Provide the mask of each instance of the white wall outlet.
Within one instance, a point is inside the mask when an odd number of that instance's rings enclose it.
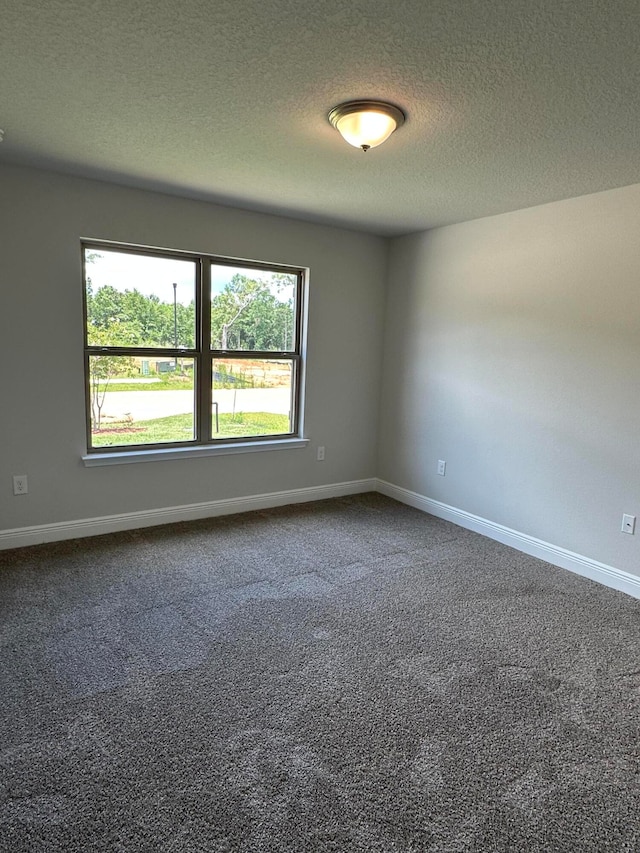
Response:
[[[13,475],[13,495],[23,495],[28,493],[28,479],[26,474],[22,474],[18,475]]]
[[[324,461],[325,459],[325,447],[320,445],[317,449],[317,461]]]
[[[622,518],[622,522],[621,531],[628,534],[634,534],[635,530],[636,517],[632,515],[628,514],[624,514]]]
[[[443,478],[446,474],[446,461],[444,460],[438,460],[437,471],[438,475],[443,476]]]

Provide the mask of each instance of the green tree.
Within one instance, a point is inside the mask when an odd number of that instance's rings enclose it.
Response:
[[[293,329],[293,301],[283,302],[276,297],[272,291],[273,282],[267,283],[250,279],[237,273],[220,293],[212,299],[211,335],[214,348],[225,350],[236,349],[272,351],[287,349],[291,343],[287,336],[287,329]]]
[[[263,286],[258,282],[236,273],[223,290],[212,299],[211,324],[211,338],[213,346],[219,349],[226,350],[230,348],[230,332],[239,319],[249,306],[258,296]]]
[[[86,276],[86,294],[89,346],[174,347],[190,349],[195,347],[195,302],[186,305],[160,301],[157,295],[145,295],[135,288],[121,291],[110,285],[105,285],[94,291],[90,277]],[[292,276],[274,273],[270,281],[259,281],[237,273],[212,300],[211,317],[211,341],[214,348],[223,350],[274,351],[288,350],[293,346],[294,310],[293,298],[281,298],[292,286]],[[96,258],[92,257],[86,260],[90,263]]]
[[[89,372],[90,395],[92,424],[92,430],[98,432],[101,428],[102,411],[108,388],[113,378],[132,371],[135,366],[132,358],[112,355],[96,355],[90,357]],[[88,333],[98,346],[107,345],[105,341],[108,334],[104,331],[88,323]]]
[[[87,278],[86,296],[88,324],[95,330],[102,330],[105,334],[99,338],[92,332],[88,338],[89,345],[113,346],[174,347],[174,306],[172,302],[163,303],[155,294],[147,296],[136,289],[120,291],[110,285],[105,285],[94,292],[89,278]],[[195,304],[193,300],[189,305],[176,304],[175,313],[178,347],[191,348],[195,347]]]
[[[125,346],[134,344],[135,332],[129,322],[124,306],[124,294],[110,285],[105,285],[95,292],[91,292],[87,299],[87,340],[89,345],[96,346]]]

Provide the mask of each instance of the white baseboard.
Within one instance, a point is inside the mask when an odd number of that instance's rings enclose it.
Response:
[[[261,509],[357,494],[376,490],[377,479],[367,479],[214,501],[92,518],[0,531],[0,550],[69,539],[105,534],[120,531],[244,512]]]
[[[617,590],[628,594],[636,598],[640,598],[640,578],[617,568],[607,565],[475,515],[384,481],[377,480],[377,491],[401,502],[510,546],[524,553],[536,557]]]
[[[360,480],[214,501],[49,524],[0,531],[0,550],[103,534],[176,522],[200,519],[374,491],[470,530],[474,531],[533,556],[640,599],[640,578],[617,568],[604,564],[475,515],[379,479],[371,478]]]

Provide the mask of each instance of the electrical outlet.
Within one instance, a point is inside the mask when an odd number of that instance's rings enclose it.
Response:
[[[317,461],[324,461],[325,459],[325,447],[320,445],[317,449]]]
[[[621,532],[629,534],[634,534],[635,530],[636,517],[632,515],[628,514],[623,514],[622,521]]]
[[[437,472],[438,474],[439,475],[444,477],[446,474],[446,461],[442,460],[438,460]]]
[[[28,493],[28,479],[26,474],[19,475],[13,475],[13,494],[17,496],[18,495],[23,495]]]

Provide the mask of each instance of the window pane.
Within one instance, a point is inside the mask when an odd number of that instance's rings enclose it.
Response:
[[[292,433],[292,389],[293,363],[287,360],[215,359],[212,364],[212,398],[213,402],[212,419],[212,438],[243,437],[286,434]]]
[[[195,315],[196,265],[194,261],[157,256],[142,255],[102,249],[84,248],[85,287],[87,310],[87,342],[89,346],[118,346],[180,348],[195,348]]]
[[[283,273],[217,264],[211,264],[212,303],[211,308],[211,345],[212,349],[256,351],[294,351],[296,340],[295,330],[297,278],[295,274]]]
[[[89,358],[89,374],[92,447],[106,447],[191,441],[195,438],[194,359],[174,359],[164,356],[147,358],[101,355]]]

